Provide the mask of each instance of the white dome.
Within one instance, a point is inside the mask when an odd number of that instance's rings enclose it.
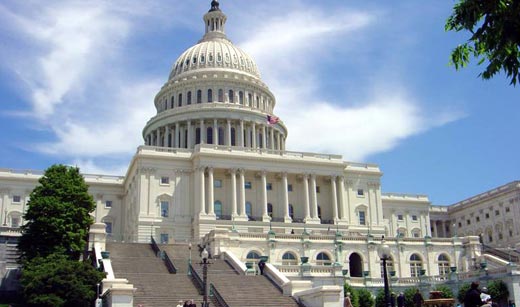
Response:
[[[169,77],[170,80],[184,73],[191,72],[201,69],[210,69],[212,68],[237,70],[241,72],[255,77],[260,78],[259,72],[255,63],[251,57],[239,48],[234,45],[228,40],[224,38],[212,38],[208,39],[204,39],[196,45],[188,49],[178,58],[173,67]]]

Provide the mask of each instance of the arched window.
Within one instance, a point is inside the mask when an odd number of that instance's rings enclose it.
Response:
[[[244,103],[244,93],[241,91],[239,91],[239,104],[243,105]]]
[[[246,261],[249,262],[257,263],[260,259],[260,254],[254,251],[250,251],[247,255],[246,257]]]
[[[216,220],[221,219],[222,215],[222,204],[218,199],[214,204],[214,212],[216,216]]]
[[[422,261],[418,254],[412,254],[410,257],[410,267],[411,277],[418,277],[420,276],[420,272],[422,269]]]
[[[182,105],[182,94],[183,93],[179,94],[178,99],[178,106],[181,107]]]
[[[231,146],[236,146],[236,133],[235,128],[232,127],[231,130]]]
[[[252,206],[251,202],[247,201],[245,205],[246,214],[250,219],[252,216]]]
[[[203,91],[199,90],[197,92],[197,101],[198,105],[200,103],[202,103],[202,92]]]
[[[444,254],[440,254],[438,258],[438,264],[439,274],[443,279],[447,279],[448,276],[450,272],[450,265],[449,258]]]
[[[174,96],[172,96],[171,99],[171,104],[170,102],[171,108],[174,108],[175,105],[174,100]]]
[[[316,257],[316,263],[317,265],[328,266],[332,264],[331,260],[330,259],[329,255],[324,252],[320,252]]]
[[[294,219],[294,208],[292,204],[289,204],[289,216],[292,218],[290,219]]]
[[[224,129],[221,127],[219,127],[218,130],[218,138],[219,144],[217,145],[224,145],[225,140],[224,139]]]
[[[188,91],[187,96],[187,105],[191,105],[192,101],[192,92],[190,91]]]
[[[395,271],[393,259],[392,257],[389,257],[386,261],[387,272],[389,273],[393,271]],[[381,273],[381,277],[384,278],[384,271],[382,259],[380,263]]]
[[[200,128],[196,128],[196,133],[195,131],[196,135],[195,139],[195,144],[200,144],[201,142],[201,133]]]
[[[222,89],[219,89],[218,92],[218,102],[224,102],[224,94]]]
[[[234,92],[233,90],[229,90],[228,93],[229,99],[229,103],[234,103]]]
[[[213,129],[212,127],[208,127],[206,132],[207,140],[207,144],[213,144]]]
[[[270,203],[268,203],[267,208],[268,214],[272,219],[273,215],[273,205]]]
[[[282,259],[282,265],[298,265],[298,261],[296,256],[292,253],[291,252],[287,252],[283,254]]]
[[[207,102],[209,103],[213,102],[213,96],[212,89],[208,89],[207,94]]]

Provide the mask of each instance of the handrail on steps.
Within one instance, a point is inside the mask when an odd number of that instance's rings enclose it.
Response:
[[[210,287],[210,293],[214,294],[213,295],[213,297],[217,304],[221,307],[229,307],[229,306],[226,302],[222,296],[214,286],[211,282]]]

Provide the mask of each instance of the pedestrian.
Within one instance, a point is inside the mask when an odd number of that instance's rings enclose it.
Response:
[[[397,298],[397,306],[400,307],[404,307],[405,305],[405,297],[403,292],[400,292]]]
[[[344,307],[353,307],[351,300],[351,293],[349,292],[348,291],[344,299]]]
[[[481,292],[479,289],[479,283],[475,281],[473,283],[472,281],[470,288],[466,293],[464,300],[464,307],[478,307],[482,305],[482,300],[480,297]]]
[[[415,307],[422,307],[422,305],[424,301],[422,294],[421,294],[419,289],[417,289],[416,292],[413,297],[413,302]]]
[[[395,307],[396,301],[395,293],[393,291],[390,296],[390,299],[391,307]]]
[[[183,307],[183,302],[184,301],[180,300],[177,305],[176,307]]]
[[[481,307],[492,307],[493,305],[492,306],[491,296],[486,296],[485,299],[486,300],[482,302],[485,304],[481,305]]]
[[[260,274],[263,275],[264,270],[265,266],[266,265],[264,261],[260,261],[258,264],[259,270],[260,270]]]
[[[490,294],[489,296],[487,287],[482,287],[480,293],[480,297],[482,302],[487,302],[488,296],[490,299]]]

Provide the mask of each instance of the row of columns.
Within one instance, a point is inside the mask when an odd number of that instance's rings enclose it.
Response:
[[[197,199],[198,216],[214,216],[214,190],[213,186],[214,178],[214,168],[201,166],[196,171],[196,182],[199,199]],[[245,190],[245,169],[229,169],[230,179],[231,215],[234,220],[247,220]],[[318,213],[316,174],[303,174],[302,178],[304,190],[304,201],[303,205],[304,217],[304,222],[309,223],[321,223]],[[344,207],[344,196],[345,184],[344,177],[340,176],[330,176],[331,184],[331,195],[332,217],[335,223],[341,220],[347,220],[347,211]],[[285,172],[281,172],[281,183],[283,214],[284,222],[291,222],[289,203],[288,186],[288,174]],[[261,195],[262,217],[262,221],[269,221],[267,191],[267,171],[261,171]],[[239,180],[238,189],[238,203],[237,200],[237,175]],[[205,175],[207,171],[208,183],[205,182]],[[337,186],[339,184],[339,194]],[[206,197],[206,191],[209,193]]]
[[[212,128],[212,144],[218,144],[228,146],[232,146],[233,127],[235,131],[235,146],[253,148],[259,148],[275,150],[285,150],[285,142],[284,135],[279,131],[273,127],[266,124],[258,124],[254,122],[245,122],[241,119],[238,123],[227,118],[225,127],[222,126],[216,118],[207,126]],[[196,142],[196,128],[200,128],[200,143],[204,144],[208,143],[208,138],[205,119],[199,119],[197,125],[192,125],[192,121],[189,120],[182,123],[178,122],[173,126],[167,126],[154,130],[145,137],[146,145],[179,148],[193,148]],[[220,139],[221,135],[220,130],[223,130],[223,140]]]

